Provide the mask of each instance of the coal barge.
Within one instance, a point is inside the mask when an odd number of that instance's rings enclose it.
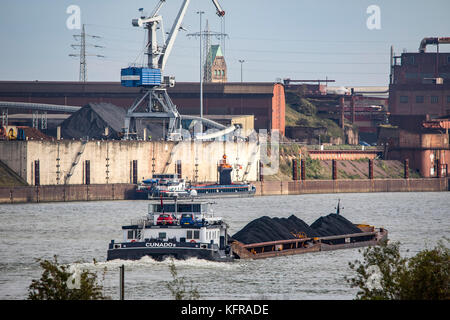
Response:
[[[258,259],[278,256],[299,254],[311,252],[327,251],[372,246],[378,245],[382,242],[387,240],[388,232],[384,227],[376,229],[371,226],[362,226],[361,230],[368,228],[374,231],[325,237],[316,237],[312,238],[304,237],[297,239],[281,240],[248,244],[244,244],[238,241],[233,241],[231,245],[233,252],[235,258],[244,259]]]
[[[137,260],[147,255],[157,260],[162,260],[169,256],[179,259],[196,258],[216,261],[227,262],[237,259],[259,259],[287,255],[361,247],[378,245],[388,239],[388,233],[386,229],[364,224],[355,225],[340,215],[338,206],[337,212],[318,219],[310,226],[305,223],[300,219],[293,215],[288,218],[270,218],[266,216],[253,220],[237,233],[231,237],[227,233],[228,225],[220,218],[213,215],[210,207],[211,203],[195,200],[179,200],[175,199],[159,203],[154,201],[149,204],[149,211],[146,217],[123,227],[123,242],[119,243],[111,240],[107,253],[107,260],[120,259],[126,259]]]
[[[354,224],[342,216],[340,212],[340,203],[338,202],[336,213],[332,213],[318,219],[310,226],[292,214],[289,218],[270,218],[266,216],[257,219],[250,222],[230,239],[234,258],[245,259],[258,259],[286,255],[298,254],[311,252],[326,251],[379,245],[383,242],[388,240],[388,231],[383,228],[376,228],[373,226],[365,224]]]

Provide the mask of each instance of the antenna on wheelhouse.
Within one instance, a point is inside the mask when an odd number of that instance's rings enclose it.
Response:
[[[334,208],[338,210],[336,210],[336,214],[338,214],[339,215],[341,210],[340,205],[340,199],[338,199],[338,204],[336,208]],[[344,207],[341,208],[344,209]]]

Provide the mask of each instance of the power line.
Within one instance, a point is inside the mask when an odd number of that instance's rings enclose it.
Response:
[[[321,39],[295,39],[291,38],[287,39],[273,38],[266,38],[244,37],[237,37],[233,36],[232,39],[242,40],[259,41],[265,41],[288,42],[300,42],[323,43],[328,43],[332,42],[339,43],[389,43],[387,44],[396,43],[415,43],[417,39],[405,40],[377,40],[345,40],[325,39],[321,37]]]
[[[212,68],[213,60],[211,44],[211,38],[215,37],[222,42],[222,46],[225,41],[225,38],[229,36],[225,33],[221,32],[210,31],[208,21],[207,19],[205,30],[200,30],[200,32],[192,33],[186,35],[189,37],[200,37],[201,42],[203,37],[204,40],[203,49],[200,54],[203,55],[204,65],[202,66],[204,70],[203,75],[203,80],[206,82],[212,82]],[[225,56],[225,52],[223,50],[221,55]]]
[[[78,54],[69,54],[70,57],[80,57],[79,82],[87,82],[87,65],[86,56],[93,56],[101,58],[104,58],[105,56],[98,54],[91,54],[86,52],[86,47],[103,48],[103,46],[87,43],[86,42],[86,37],[88,37],[96,40],[102,38],[99,36],[86,34],[85,29],[85,24],[83,24],[81,34],[73,35],[73,37],[80,43],[70,44],[73,49],[81,48]]]

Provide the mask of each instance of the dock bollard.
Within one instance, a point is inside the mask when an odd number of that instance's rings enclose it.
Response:
[[[306,180],[306,175],[305,164],[305,160],[303,159],[301,159],[301,180],[304,180],[302,181]]]
[[[337,160],[333,159],[332,162],[332,178],[333,180],[337,180]]]
[[[293,179],[294,181],[298,180],[298,163],[297,159],[293,159],[292,161],[293,171],[292,170]]]
[[[409,179],[409,159],[405,159],[404,162],[404,179]]]
[[[263,170],[263,164],[260,160],[259,165],[259,181],[263,182],[264,181]]]

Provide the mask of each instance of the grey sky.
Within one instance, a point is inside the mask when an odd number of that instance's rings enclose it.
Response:
[[[389,70],[389,49],[392,44],[396,53],[404,51],[417,51],[421,38],[431,36],[450,36],[450,21],[447,16],[450,11],[450,0],[411,1],[391,0],[340,0],[305,1],[301,0],[218,0],[226,11],[225,31],[230,37],[226,40],[225,52],[229,81],[240,81],[240,59],[244,59],[243,72],[244,81],[274,81],[278,78],[305,79],[335,79],[337,85],[387,85]],[[142,50],[144,38],[144,30],[131,26],[131,20],[138,17],[138,8],[142,7],[150,13],[158,0],[57,0],[26,1],[22,0],[1,0],[0,5],[0,37],[1,41],[0,80],[48,80],[77,81],[79,74],[79,60],[69,57],[69,53],[77,53],[70,45],[76,42],[72,35],[80,32],[66,28],[67,15],[66,10],[69,5],[78,5],[81,9],[81,21],[85,24],[89,34],[101,36],[102,40],[88,40],[92,44],[103,45],[105,49],[89,48],[90,53],[105,55],[105,59],[88,57],[88,81],[119,81],[121,68],[137,60]],[[180,32],[166,67],[165,75],[174,75],[177,81],[199,81],[199,39],[187,38],[186,33],[199,32],[199,16],[195,11],[204,10],[203,27],[208,19],[211,30],[221,31],[220,19],[215,15],[215,8],[210,0],[192,0],[182,26],[188,30]],[[161,11],[165,30],[168,32],[181,4],[181,0],[168,0]],[[365,11],[369,5],[378,5],[381,11],[381,30],[369,30],[365,24],[369,16]],[[440,51],[450,51],[450,46],[443,45]],[[218,40],[212,39],[213,45]]]

